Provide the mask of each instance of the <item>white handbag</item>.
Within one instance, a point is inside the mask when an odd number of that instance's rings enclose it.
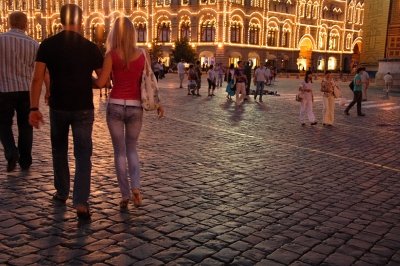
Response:
[[[335,85],[333,93],[335,98],[341,98],[342,96],[342,94],[340,88],[339,88],[336,86]]]
[[[156,78],[148,62],[146,50],[142,49],[145,58],[145,62],[142,75],[141,88],[141,100],[142,108],[147,111],[150,111],[158,109],[159,105],[158,88],[158,83]]]

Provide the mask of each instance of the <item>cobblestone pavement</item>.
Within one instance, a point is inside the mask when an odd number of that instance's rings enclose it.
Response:
[[[105,122],[105,100],[95,91],[96,110],[91,197],[90,202],[93,215],[90,223],[79,223],[69,200],[66,207],[55,205],[49,198],[54,193],[48,123],[34,133],[34,164],[29,172],[5,173],[6,164],[2,154],[0,164],[0,264],[17,265],[196,265],[400,265],[400,158],[399,153],[400,131],[400,98],[393,95],[386,97],[377,89],[372,89],[364,110],[366,117],[357,117],[354,108],[349,117],[343,114],[343,107],[336,105],[335,124],[333,128],[306,125],[302,127],[298,121],[299,104],[293,100],[300,80],[279,78],[271,89],[279,92],[282,96],[265,96],[263,105],[251,100],[238,110],[225,97],[225,89],[218,89],[215,97],[206,97],[205,80],[203,80],[202,97],[188,96],[186,90],[177,88],[176,74],[170,74],[160,82],[162,98],[167,111],[165,119],[157,119],[155,113],[146,113],[139,145],[144,203],[140,209],[130,206],[128,211],[120,212],[118,205],[120,196],[113,165],[112,147]],[[313,84],[316,92],[314,111],[321,122],[321,101],[318,80]],[[345,95],[348,99],[351,93],[346,83],[341,83]]]

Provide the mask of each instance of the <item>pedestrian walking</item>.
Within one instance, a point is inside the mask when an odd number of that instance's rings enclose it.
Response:
[[[234,78],[235,68],[234,69],[234,65],[232,62],[226,72],[227,80],[227,86],[226,88],[227,96],[226,96],[228,100],[232,100],[232,96],[235,95],[236,89]]]
[[[225,70],[223,65],[221,64],[223,63],[218,63],[216,69],[215,67],[215,71],[217,74],[217,87],[222,87],[224,77],[225,73]]]
[[[347,115],[349,115],[349,111],[357,102],[357,112],[358,116],[365,116],[365,114],[361,112],[362,98],[362,70],[363,72],[362,68],[358,68],[355,76],[353,80],[354,87],[353,90],[353,98],[352,102],[348,105],[344,112]]]
[[[141,106],[141,93],[140,88],[141,78],[146,60],[151,64],[149,55],[143,49],[139,49],[136,45],[136,33],[133,23],[126,17],[118,17],[114,23],[111,31],[107,39],[107,50],[100,76],[94,83],[99,87],[104,86],[112,74],[113,78],[113,85],[106,111],[106,119],[114,150],[114,160],[117,177],[122,199],[119,204],[121,209],[126,209],[130,200],[137,207],[142,204],[142,197],[140,189],[140,167],[137,149],[137,144],[142,125],[143,114],[143,110]],[[157,111],[161,118],[165,112],[160,104]]]
[[[28,21],[26,14],[16,11],[9,14],[9,21],[10,29],[7,33],[0,34],[0,131],[0,139],[4,149],[4,153],[7,163],[7,172],[13,171],[18,163],[22,170],[28,170],[32,163],[32,154],[33,130],[29,122],[30,103],[29,88],[32,77],[34,62],[39,44],[25,33]],[[12,128],[14,114],[16,112],[18,133],[18,144],[16,145]]]
[[[189,65],[188,74],[188,95],[195,95],[195,92],[197,88],[197,78],[198,76],[194,68],[194,65],[192,64]]]
[[[236,107],[241,106],[246,96],[246,86],[247,78],[244,71],[243,63],[244,62],[239,60],[237,63],[237,68],[235,69],[234,76],[236,87]]]
[[[68,199],[70,188],[70,171],[68,163],[68,146],[69,128],[72,128],[73,145],[75,161],[75,172],[73,192],[73,203],[79,218],[89,218],[90,214],[88,201],[90,192],[92,144],[92,131],[94,119],[94,111],[92,85],[92,73],[94,69],[99,76],[103,61],[103,58],[100,51],[96,45],[85,38],[81,35],[82,15],[82,9],[76,4],[66,4],[61,7],[60,14],[60,19],[64,29],[59,33],[46,39],[40,44],[36,59],[34,75],[31,85],[31,111],[29,117],[30,124],[38,129],[43,118],[39,108],[39,100],[46,67],[49,71],[51,83],[49,100],[50,128],[54,174],[54,184],[56,192],[53,196],[53,200],[63,203]]]
[[[304,126],[305,124],[305,116],[306,114],[311,125],[316,125],[317,123],[313,110],[313,103],[314,99],[312,87],[312,77],[311,73],[306,73],[304,81],[301,85],[299,89],[301,93],[302,97],[302,99],[300,103],[300,112],[299,117],[301,125]]]
[[[208,79],[207,77],[208,85],[208,96],[215,96],[214,93],[216,86],[216,77],[217,75],[214,69],[213,65],[211,65],[209,66],[208,75]]]
[[[251,61],[247,61],[244,68],[244,73],[246,76],[246,83],[245,81],[246,87],[246,98],[245,96],[244,100],[248,100],[248,98],[250,94],[251,80],[252,72],[252,68],[250,62]]]
[[[162,78],[162,72],[163,66],[161,65],[161,61],[155,61],[154,65],[153,66],[153,71],[155,76],[157,80],[157,81]]]
[[[196,90],[196,96],[201,96],[199,92],[199,91],[201,87],[201,79],[202,73],[201,68],[200,61],[197,61],[195,66],[194,69],[196,73],[197,76],[196,81],[197,85]],[[203,64],[204,66],[206,65],[204,64]]]
[[[335,102],[334,91],[334,87],[337,86],[336,84],[332,78],[331,73],[330,71],[326,71],[325,74],[324,78],[321,83],[321,92],[323,92],[323,126],[332,126],[334,121],[334,114]]]
[[[259,101],[262,102],[263,102],[262,98],[264,93],[264,87],[268,79],[269,78],[267,74],[266,67],[262,65],[255,70],[254,78],[254,82],[256,86],[256,89],[254,95],[254,100],[256,100],[258,95],[259,95]]]
[[[389,72],[383,77],[385,84],[385,89],[386,95],[388,95],[393,85],[393,78],[390,72]]]
[[[368,72],[367,72],[365,67],[362,67],[360,72],[362,84],[362,101],[367,101],[367,93],[369,86],[370,80]]]
[[[270,86],[271,84],[272,86],[272,73],[270,67],[267,66],[267,64],[265,64],[266,69],[267,83],[266,85]]]
[[[185,75],[185,70],[184,59],[180,59],[182,60],[177,64],[177,70],[180,83],[180,87],[178,88],[183,88],[183,85],[182,85]]]

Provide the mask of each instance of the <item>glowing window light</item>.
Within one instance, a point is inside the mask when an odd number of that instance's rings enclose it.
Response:
[[[335,70],[337,66],[337,59],[334,57],[329,57],[328,62],[328,70]]]

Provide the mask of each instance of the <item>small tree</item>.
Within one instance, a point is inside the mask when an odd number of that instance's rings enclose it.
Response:
[[[158,41],[158,39],[154,39],[152,42],[151,48],[149,50],[149,54],[152,61],[158,61],[159,58],[163,56],[162,48]]]
[[[181,59],[184,59],[184,61],[189,63],[193,63],[195,62],[197,58],[196,53],[192,47],[190,45],[187,38],[186,38],[179,40],[175,41],[175,48],[172,52],[172,56],[174,61],[177,63],[181,61]]]

